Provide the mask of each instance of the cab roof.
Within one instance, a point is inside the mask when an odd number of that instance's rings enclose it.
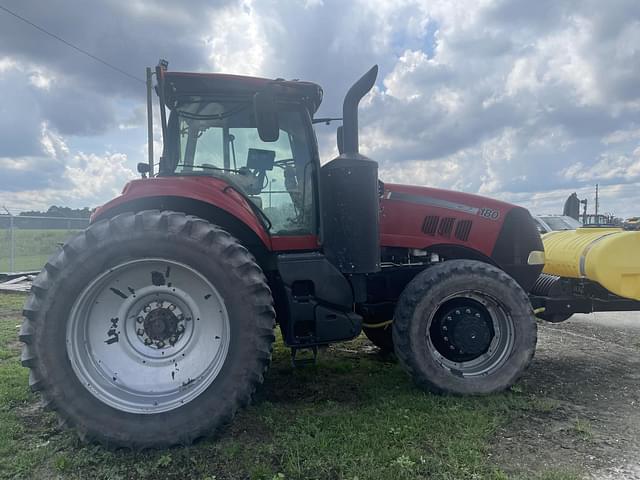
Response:
[[[295,80],[271,79],[236,75],[163,71],[163,77],[165,88],[165,100],[168,107],[173,109],[179,102],[188,101],[194,97],[227,97],[242,100],[251,99],[256,92],[269,88],[273,89],[278,99],[303,102],[312,116],[320,106],[324,92],[321,87],[315,83]]]

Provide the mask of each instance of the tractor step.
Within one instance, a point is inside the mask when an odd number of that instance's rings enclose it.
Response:
[[[300,367],[308,365],[317,365],[318,347],[316,346],[313,346],[305,348],[291,347],[291,361],[292,367]],[[306,356],[302,358],[297,357],[298,351],[308,350],[311,351],[312,355],[311,357]]]

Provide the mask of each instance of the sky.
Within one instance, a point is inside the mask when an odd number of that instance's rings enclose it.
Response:
[[[231,73],[315,81],[324,87],[325,99],[317,116],[339,116],[342,99],[350,84],[375,63],[381,69],[373,92],[361,103],[360,130],[361,151],[379,162],[382,181],[416,184],[481,194],[523,205],[535,213],[560,213],[566,196],[575,191],[593,207],[596,183],[600,184],[600,210],[624,217],[640,214],[640,2],[636,0],[442,0],[420,1],[378,0],[349,1],[329,0],[103,0],[97,3],[78,0],[0,0],[1,4],[55,34],[141,79],[145,68],[166,57],[172,70]],[[107,68],[0,10],[0,205],[15,211],[47,208],[50,204],[92,208],[117,195],[128,180],[136,178],[135,165],[146,159],[145,85]],[[323,163],[335,157],[335,124],[317,127]],[[155,129],[156,155],[160,150],[161,136]]]

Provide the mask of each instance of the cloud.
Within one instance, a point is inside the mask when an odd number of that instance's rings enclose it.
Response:
[[[620,1],[610,8],[618,14],[601,16],[596,2],[460,2],[420,4],[421,13],[438,26],[435,48],[431,54],[427,49],[409,50],[402,53],[391,71],[383,72],[383,87],[363,115],[366,121],[362,137],[368,154],[381,161],[381,170],[390,180],[414,182],[468,190],[502,198],[515,198],[534,209],[541,204],[528,199],[540,194],[578,189],[590,190],[595,182],[619,185],[637,181],[638,137],[634,123],[640,110],[638,84],[626,80],[640,74],[639,49],[629,39],[635,39],[640,22],[637,5]],[[633,207],[622,198],[608,197],[612,208],[628,213]],[[619,14],[626,9],[629,15]]]
[[[638,181],[640,85],[640,1],[616,0],[604,8],[599,0],[459,0],[251,1],[109,1],[88,5],[80,0],[48,2],[46,8],[32,0],[16,5],[17,12],[137,76],[143,77],[143,68],[164,56],[175,70],[218,71],[318,81],[325,89],[325,100],[319,115],[339,115],[343,96],[350,84],[374,63],[380,64],[380,75],[373,93],[361,106],[361,150],[379,162],[383,180],[424,184],[481,193],[557,213],[567,195],[575,190],[590,196],[596,181],[603,185],[603,205],[624,215],[631,215],[636,204],[627,200]],[[104,202],[117,178],[111,177],[96,187],[103,197],[75,187],[74,168],[89,175],[89,165],[118,166],[131,171],[135,162],[144,160],[144,87],[65,47],[7,15],[0,15],[4,41],[0,45],[0,89],[12,92],[0,106],[0,167],[12,170],[13,192],[47,188],[50,195],[67,191],[55,186],[55,174],[69,182],[69,199],[87,195],[87,201]],[[42,125],[69,145],[69,154],[50,157],[42,143]],[[324,162],[335,155],[335,126],[317,128]]]
[[[61,203],[73,207],[94,206],[117,195],[126,181],[135,178],[134,172],[129,168],[127,156],[121,153],[105,152],[100,155],[93,153],[88,154],[83,152],[71,153],[63,138],[48,130],[44,124],[41,131],[41,142],[44,154],[42,157],[23,157],[18,161],[7,158],[0,158],[0,167],[5,181],[0,186],[0,205],[7,205],[19,210],[46,209],[49,205]]]

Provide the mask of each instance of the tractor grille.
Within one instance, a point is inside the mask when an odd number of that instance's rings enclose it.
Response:
[[[422,232],[428,235],[435,236],[450,237],[452,232],[456,239],[463,241],[467,241],[469,237],[473,222],[470,220],[457,220],[453,217],[442,217],[435,215],[425,216],[422,226]]]
[[[462,241],[467,241],[471,230],[472,222],[471,220],[461,220],[456,223],[455,233],[454,234],[456,238]]]
[[[446,237],[449,237],[452,231],[455,219],[451,217],[444,217],[440,222],[438,228],[438,235]]]
[[[431,235],[435,235],[437,231],[437,228],[440,218],[439,216],[427,216],[423,222],[422,231],[426,234]]]

